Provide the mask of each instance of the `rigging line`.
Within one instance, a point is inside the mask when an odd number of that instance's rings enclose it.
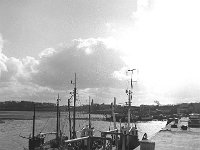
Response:
[[[67,119],[68,119],[66,114],[66,117],[64,119],[64,123],[62,125],[62,130],[65,131],[66,131],[67,123]]]
[[[41,131],[42,133],[45,128],[49,120],[49,117]]]
[[[28,137],[22,136],[20,132],[19,137],[27,139],[31,139]]]

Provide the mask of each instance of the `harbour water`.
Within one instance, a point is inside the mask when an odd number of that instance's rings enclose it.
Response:
[[[32,113],[30,112],[14,112],[16,113],[11,112],[7,112],[6,115],[11,118],[13,114],[17,114],[22,116],[26,116],[24,120],[19,120],[21,119],[16,117],[15,119],[4,120],[6,122],[0,124],[0,150],[23,150],[23,149],[28,147],[28,140],[24,138],[20,137],[21,136],[25,137],[29,137],[32,131],[32,122],[31,117]],[[56,118],[54,117],[55,113],[39,112],[41,113],[37,113],[36,122],[36,133],[43,132],[51,132],[56,131]],[[147,134],[149,138],[154,136],[157,132],[159,132],[161,128],[165,127],[166,123],[167,122],[161,121],[151,121],[149,122],[140,122],[136,123],[139,133],[139,139],[141,140],[142,137],[144,133],[148,133]],[[99,120],[92,120],[92,125],[95,129],[95,134],[96,136],[100,135],[101,131],[106,131],[113,128],[113,123],[111,122]],[[61,117],[61,128],[64,134],[68,135],[69,125],[68,121],[67,114],[62,114]],[[84,126],[88,124],[88,120],[77,120],[76,123],[77,136],[80,136],[80,132],[79,132]],[[104,117],[100,115],[93,115],[91,116],[95,118],[100,117]],[[46,138],[47,140],[51,138],[50,136]],[[118,128],[120,125],[118,122],[117,124]],[[121,125],[126,125],[122,123]],[[4,115],[5,117],[5,113],[4,111]],[[17,121],[16,118],[18,119]]]

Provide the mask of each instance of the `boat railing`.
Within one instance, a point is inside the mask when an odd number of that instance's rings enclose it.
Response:
[[[96,149],[94,150],[98,149],[107,150],[112,150],[112,143],[111,145],[112,140],[111,138],[103,137],[94,137],[88,136],[86,137],[77,138],[75,139],[65,140],[64,143],[67,149],[68,150],[75,148],[78,150],[91,150]]]

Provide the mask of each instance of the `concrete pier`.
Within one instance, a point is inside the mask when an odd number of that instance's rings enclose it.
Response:
[[[181,127],[183,124],[187,124],[188,123],[183,120],[179,120],[177,127],[178,128],[171,128],[171,124],[170,124],[163,129],[150,139],[150,141],[155,142],[155,150],[200,150],[200,128],[187,128],[187,130],[182,130]],[[134,150],[142,150],[142,148],[140,145],[139,147]]]

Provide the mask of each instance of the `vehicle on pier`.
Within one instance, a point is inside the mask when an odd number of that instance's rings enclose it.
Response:
[[[196,128],[200,128],[200,114],[194,113],[193,114],[189,114],[188,128],[189,127]]]

